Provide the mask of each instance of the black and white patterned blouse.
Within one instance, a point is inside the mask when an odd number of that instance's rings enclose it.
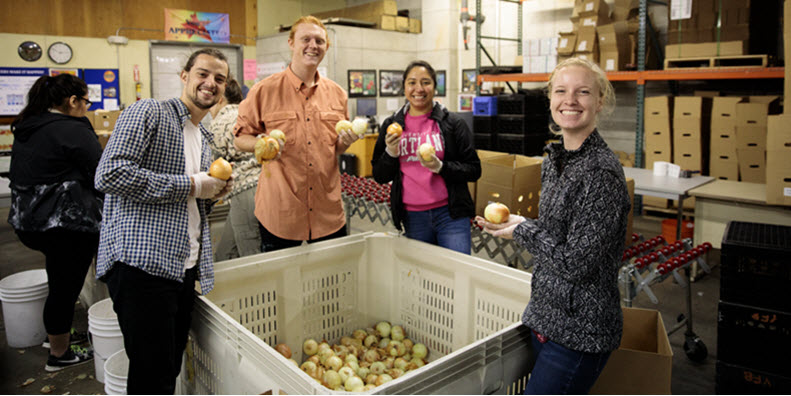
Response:
[[[542,166],[542,185],[538,220],[528,219],[515,229],[514,238],[534,256],[534,270],[531,287],[531,298],[523,316],[523,323],[552,341],[571,349],[584,352],[599,353],[615,350],[620,345],[623,323],[617,279],[624,242],[630,203],[623,170],[617,158],[595,130],[577,150],[565,150],[562,142],[549,145],[546,150],[548,154]]]

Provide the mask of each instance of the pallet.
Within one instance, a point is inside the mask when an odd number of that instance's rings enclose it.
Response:
[[[686,58],[665,59],[664,66],[664,70],[673,69],[716,68],[725,68],[736,67],[740,68],[747,67],[766,67],[768,63],[768,55],[739,55],[737,56],[694,57]]]

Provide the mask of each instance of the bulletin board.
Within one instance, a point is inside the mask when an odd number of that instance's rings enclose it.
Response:
[[[89,109],[91,111],[99,109],[108,110],[118,110],[120,103],[119,99],[120,95],[119,77],[118,69],[84,69],[84,79],[88,87],[89,100],[93,103]]]
[[[242,84],[243,72],[243,53],[241,45],[229,44],[195,43],[160,41],[150,41],[149,47],[151,67],[151,97],[161,101],[181,96],[182,86],[180,78],[180,73],[192,53],[197,50],[208,47],[215,48],[221,51],[228,59],[230,75]]]
[[[0,67],[0,116],[15,116],[19,114],[25,106],[27,102],[27,93],[38,78],[43,75],[47,75],[49,71],[47,68],[4,68]]]

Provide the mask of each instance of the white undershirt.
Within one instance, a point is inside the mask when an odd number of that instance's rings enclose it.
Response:
[[[190,120],[186,120],[184,127],[184,143],[185,165],[185,173],[190,176],[200,172],[201,144],[201,133],[198,127],[193,124]],[[190,248],[190,253],[185,263],[185,268],[189,269],[195,266],[197,262],[200,250],[200,215],[198,209],[197,202],[195,197],[190,196],[188,199],[188,229]]]

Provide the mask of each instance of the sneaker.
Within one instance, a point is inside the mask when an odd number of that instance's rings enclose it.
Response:
[[[88,341],[88,336],[87,332],[79,332],[75,329],[71,327],[70,334],[70,345],[79,345],[84,343]],[[46,337],[41,346],[45,348],[50,348],[50,345],[48,337]]]
[[[45,370],[49,372],[53,372],[61,370],[68,367],[82,364],[92,360],[93,358],[93,351],[74,345],[73,345],[60,357],[56,357],[50,354],[48,358]]]

